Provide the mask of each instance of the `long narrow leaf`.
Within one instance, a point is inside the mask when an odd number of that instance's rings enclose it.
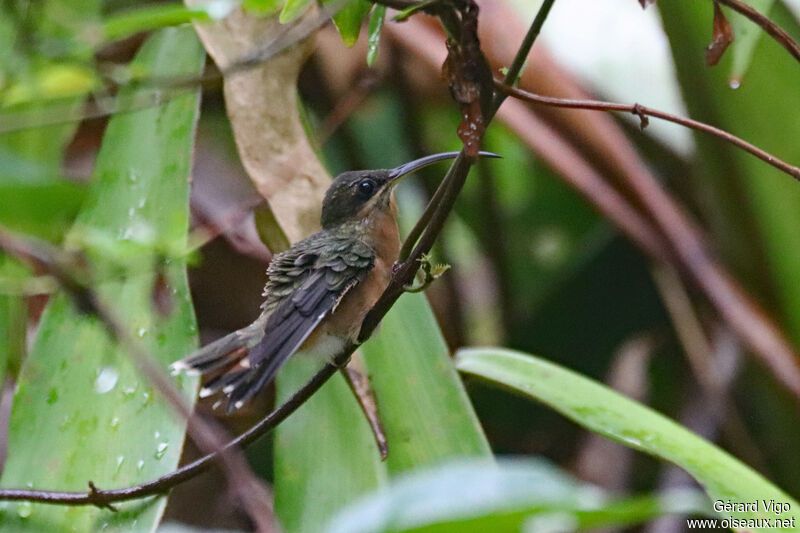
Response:
[[[745,465],[715,446],[647,407],[625,397],[603,385],[549,362],[526,354],[498,348],[462,349],[457,356],[457,366],[460,371],[487,379],[545,404],[586,428],[633,448],[669,461],[683,468],[701,483],[712,500],[744,503],[757,502],[757,510],[735,508],[722,514],[724,518],[734,517],[740,519],[792,519],[796,522],[800,516],[800,504]],[[766,508],[764,503],[771,500],[791,506],[788,512],[778,515]],[[757,527],[753,530],[767,530],[771,528]]]

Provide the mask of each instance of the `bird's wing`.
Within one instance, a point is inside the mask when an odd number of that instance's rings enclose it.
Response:
[[[226,383],[223,390],[229,397],[228,409],[236,409],[273,379],[281,365],[299,348],[325,317],[334,311],[341,298],[364,278],[374,265],[374,251],[359,241],[351,239],[340,239],[332,242],[313,243],[291,249],[276,257],[270,266],[265,307],[270,313],[266,323],[264,336],[258,344],[251,349],[247,357],[251,367],[249,371]]]

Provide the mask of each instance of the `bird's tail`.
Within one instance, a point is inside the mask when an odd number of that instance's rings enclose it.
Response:
[[[260,341],[264,334],[263,321],[259,319],[251,325],[231,333],[197,350],[188,356],[173,363],[170,367],[172,374],[183,373],[194,375],[219,374],[208,382],[200,391],[200,397],[210,396],[225,386],[229,380],[250,370],[248,357],[250,349]]]

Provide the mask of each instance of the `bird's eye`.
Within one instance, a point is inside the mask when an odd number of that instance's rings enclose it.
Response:
[[[376,183],[371,179],[365,179],[358,183],[357,188],[359,195],[365,198],[369,198],[373,193],[376,187]]]

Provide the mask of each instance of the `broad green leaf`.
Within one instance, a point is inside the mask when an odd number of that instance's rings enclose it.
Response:
[[[210,8],[204,9],[191,9],[180,3],[149,6],[144,6],[114,14],[103,21],[102,30],[105,39],[113,40],[123,38],[142,31],[151,31],[159,28],[187,23],[195,21],[199,22],[206,21],[212,18],[221,18],[228,14],[224,11],[217,13]]]
[[[287,0],[283,7],[279,17],[279,22],[283,24],[294,20],[301,16],[312,3],[314,0]]]
[[[7,461],[1,482],[4,487],[29,487],[84,491],[90,479],[100,488],[123,487],[161,475],[175,468],[180,455],[186,424],[133,367],[124,351],[113,343],[97,320],[79,313],[64,294],[52,298],[40,322],[33,347],[21,370],[11,414]],[[198,92],[190,91],[162,105],[114,117],[108,124],[94,174],[91,197],[67,239],[77,244],[91,231],[105,232],[125,241],[148,227],[157,242],[183,243],[188,231],[188,179],[195,124],[198,113]],[[124,277],[105,281],[96,286],[99,296],[111,305],[130,330],[164,366],[194,348],[197,333],[183,264],[173,259],[160,269],[172,304],[170,310],[155,311],[152,298],[158,259],[151,253],[140,258],[141,265],[151,265]],[[90,507],[62,507],[25,503],[4,503],[0,519],[4,531],[153,531],[166,502],[164,497],[121,504],[117,513]],[[145,43],[134,63],[158,76],[193,75],[203,70],[204,52],[191,28],[163,30]],[[177,382],[189,400],[194,396],[196,380],[178,377]],[[123,101],[135,97],[133,89],[123,93]],[[102,257],[95,257],[97,270],[103,271]]]
[[[264,16],[273,14],[281,10],[283,2],[283,0],[244,0],[242,3],[243,8],[247,11]]]
[[[454,461],[398,478],[385,488],[357,501],[334,518],[326,529],[325,533],[399,533],[403,532],[454,533],[469,531],[483,531],[495,533],[517,533],[521,531],[536,531],[534,520],[544,521],[556,518],[567,526],[566,531],[588,528],[631,526],[670,513],[693,514],[707,513],[710,508],[704,494],[693,491],[678,491],[652,496],[614,500],[597,487],[580,483],[545,461],[532,459],[504,459],[495,464],[479,461]]]
[[[491,452],[462,384],[455,371],[446,345],[426,298],[421,294],[407,294],[402,296],[384,319],[380,329],[362,348],[388,442],[389,454],[386,465],[391,474],[439,463],[445,460],[462,457],[491,457]]]
[[[274,446],[275,494],[275,509],[283,528],[289,533],[318,533],[323,525],[332,515],[358,496],[378,486],[385,475],[372,434],[356,401],[342,376],[336,375],[293,415],[280,425],[276,433]],[[277,398],[282,402],[303,385],[312,374],[321,368],[323,362],[306,353],[298,353],[282,368],[277,384]]]
[[[386,10],[386,6],[381,4],[382,5],[376,5],[370,17],[368,31],[368,41],[367,64],[370,66],[374,65],[377,59],[381,32],[384,22]]]
[[[764,32],[761,28],[744,16],[726,8],[725,13],[734,31],[734,41],[729,52],[732,56],[730,71],[730,82],[732,86],[738,86],[741,82],[751,63],[754,59],[754,54],[756,47]],[[764,15],[768,15],[775,0],[748,0],[747,4]]]
[[[773,500],[791,505],[791,510],[779,516],[769,512],[760,503],[757,511],[735,512],[722,515],[745,519],[768,518],[789,518],[800,519],[800,504],[747,466],[717,447],[649,408],[627,398],[599,383],[539,358],[518,352],[497,348],[462,349],[457,355],[457,367],[461,372],[482,377],[545,404],[586,428],[635,449],[669,461],[683,468],[700,483],[713,501],[754,502]]]
[[[351,0],[333,16],[333,20],[341,36],[343,42],[346,46],[350,47],[354,46],[358,39],[363,19],[369,12],[373,4],[367,0]]]

